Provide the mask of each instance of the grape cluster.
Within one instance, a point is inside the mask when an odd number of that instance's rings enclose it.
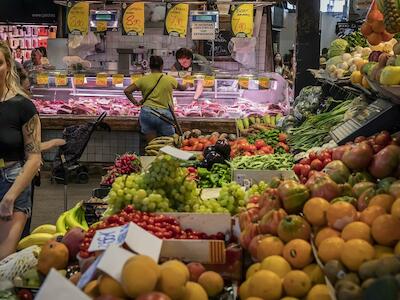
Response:
[[[246,192],[246,194],[245,198],[248,199],[252,197],[253,196],[259,196],[268,188],[268,184],[263,181],[261,181],[257,184],[253,184]]]
[[[240,185],[234,182],[233,182],[223,185],[223,186],[217,199],[218,203],[224,208],[228,210],[231,214],[235,214],[239,212],[240,208],[246,206],[245,196],[245,192]]]
[[[116,179],[117,178],[122,175],[127,174],[137,173],[141,172],[142,166],[139,158],[134,154],[126,153],[116,158],[114,165],[109,168],[106,175],[102,177],[101,185],[109,185],[113,184]]]

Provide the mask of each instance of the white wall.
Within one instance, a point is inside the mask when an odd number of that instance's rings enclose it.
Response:
[[[284,27],[280,33],[280,53],[283,55],[290,52],[289,51],[291,48],[292,50],[296,40],[296,13],[289,13],[285,12],[284,21]],[[335,30],[336,24],[340,19],[332,16],[327,13],[321,13],[320,21],[321,39],[321,49],[325,47],[329,48],[330,43],[336,38]]]

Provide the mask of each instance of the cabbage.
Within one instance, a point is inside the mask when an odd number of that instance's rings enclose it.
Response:
[[[326,64],[327,66],[332,65],[337,65],[343,62],[342,56],[335,56],[331,58],[326,62]]]
[[[331,58],[335,56],[340,56],[346,52],[346,48],[348,47],[348,43],[346,40],[342,39],[335,39],[331,44],[329,49],[328,52],[328,57]]]

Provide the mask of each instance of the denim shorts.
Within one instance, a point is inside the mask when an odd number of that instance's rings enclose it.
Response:
[[[144,106],[141,109],[139,119],[142,134],[146,134],[155,133],[159,136],[169,136],[174,135],[175,131],[174,127],[151,113],[151,108]],[[155,109],[160,113],[167,117],[172,121],[173,119],[171,112],[167,109]]]
[[[0,169],[0,202],[8,191],[11,187],[17,177],[20,173],[22,169],[22,163],[18,163],[10,167],[2,169]],[[31,213],[31,185],[29,185],[17,198],[14,203],[14,211],[19,211],[25,213],[29,217]]]

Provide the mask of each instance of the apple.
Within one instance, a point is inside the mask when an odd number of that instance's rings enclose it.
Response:
[[[196,262],[192,262],[186,265],[189,270],[190,274],[190,281],[197,282],[200,275],[206,271],[204,266],[200,263]]]
[[[77,228],[73,228],[66,233],[61,242],[66,245],[69,251],[69,256],[70,260],[75,260],[78,253],[80,249],[80,246],[85,236],[85,232],[83,229],[79,228],[75,227]]]

